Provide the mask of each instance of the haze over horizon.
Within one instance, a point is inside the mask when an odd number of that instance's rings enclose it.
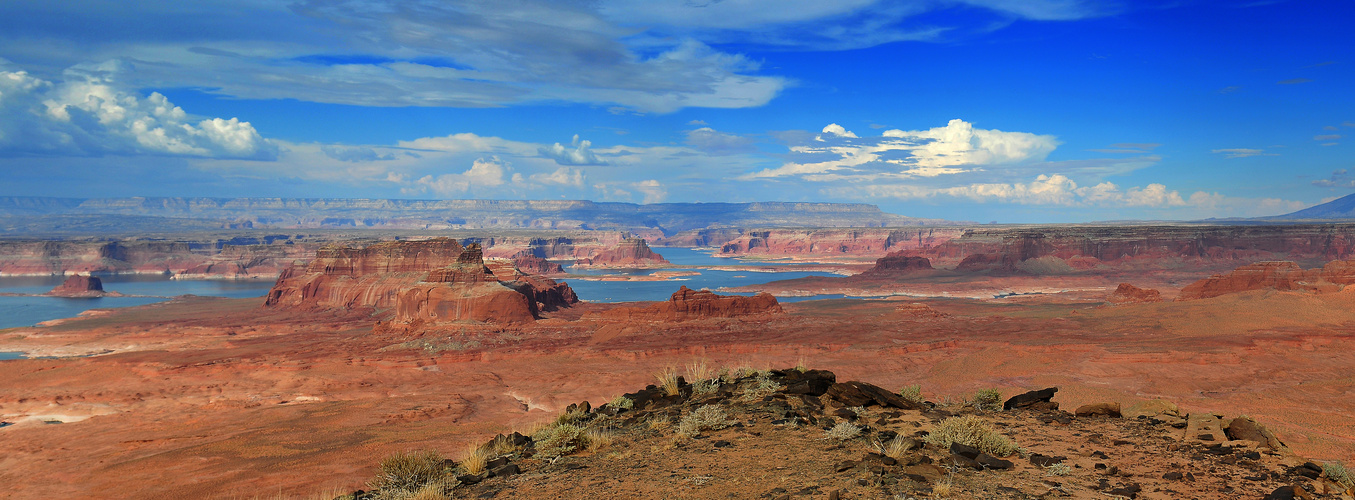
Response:
[[[128,197],[151,196],[466,199],[580,199],[642,203],[788,201],[867,203],[906,216],[980,221],[1035,222],[1266,216],[1287,213],[1349,194],[1355,187],[1350,136],[1355,133],[1355,39],[1348,27],[1355,4],[1340,1],[1126,2],[964,0],[877,2],[726,1],[461,3],[309,0],[296,2],[4,2],[0,12],[0,196]]]

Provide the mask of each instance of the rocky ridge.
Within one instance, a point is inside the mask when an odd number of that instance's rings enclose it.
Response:
[[[335,500],[372,500],[416,495],[420,498],[686,498],[847,499],[996,498],[1025,499],[1072,498],[1184,499],[1227,498],[1270,500],[1301,498],[1355,499],[1355,483],[1343,469],[1316,464],[1295,455],[1262,425],[1243,416],[1224,421],[1217,415],[1182,414],[1172,403],[1156,399],[1124,409],[1112,402],[1085,405],[1069,413],[1053,400],[1057,387],[1006,398],[982,391],[963,403],[942,405],[923,400],[915,387],[900,394],[861,381],[838,381],[834,373],[822,370],[711,370],[697,363],[681,378],[672,370],[659,374],[659,383],[595,406],[586,401],[568,406],[555,420],[522,431],[498,435],[451,461],[435,453],[399,454],[383,461],[369,491],[358,490]]]
[[[1252,290],[1268,289],[1286,291],[1301,291],[1320,294],[1337,292],[1355,282],[1355,261],[1339,260],[1330,262],[1320,268],[1304,269],[1294,262],[1282,261],[1257,262],[1239,267],[1226,274],[1214,275],[1190,284],[1183,288],[1177,300],[1195,300]]]

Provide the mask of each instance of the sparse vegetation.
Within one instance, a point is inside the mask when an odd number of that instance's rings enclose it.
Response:
[[[634,401],[624,396],[618,396],[606,404],[610,407],[618,409],[630,410],[634,408]]]
[[[368,485],[371,489],[384,491],[413,493],[426,485],[443,478],[447,473],[444,459],[438,452],[428,450],[409,452],[398,452],[381,460],[376,476],[369,481]]]
[[[802,373],[808,371],[806,358],[802,356],[798,358],[796,365],[793,369]]]
[[[677,371],[670,367],[656,373],[655,376],[658,380],[657,386],[662,389],[665,395],[674,396],[680,393],[679,377]]]
[[[1348,489],[1355,488],[1355,479],[1341,461],[1332,461],[1330,462],[1325,462],[1323,466],[1324,472],[1328,479],[1339,484]]]
[[[921,387],[919,383],[903,387],[900,392],[901,397],[911,402],[920,403],[924,401],[921,391]]]
[[[769,395],[783,388],[781,384],[771,380],[770,375],[766,373],[759,372],[757,376],[744,390],[743,399],[749,401],[760,399]]]
[[[721,384],[720,378],[714,369],[709,367],[705,361],[697,361],[687,366],[687,380],[692,384],[694,393],[699,394],[708,394],[713,393],[718,390]]]
[[[590,452],[595,452],[608,446],[614,441],[614,436],[610,431],[594,428],[587,430],[583,438],[585,448]]]
[[[1073,471],[1068,465],[1061,463],[1057,463],[1044,468],[1046,476],[1067,476]]]
[[[860,436],[862,432],[862,427],[856,425],[849,422],[841,422],[825,432],[828,438],[840,441],[846,441]]]
[[[573,424],[566,423],[553,426],[539,432],[532,437],[536,447],[536,456],[545,459],[549,459],[569,454],[575,450],[581,445],[587,445],[583,441],[585,429]]]
[[[927,443],[944,449],[949,447],[952,442],[956,442],[977,448],[983,452],[998,457],[1009,456],[1017,452],[1018,446],[1009,438],[997,432],[982,419],[972,415],[947,418],[935,426],[925,439]]]
[[[901,436],[897,436],[885,444],[879,446],[881,454],[897,459],[901,457],[910,450],[910,440]]]
[[[715,405],[704,405],[684,416],[678,424],[677,433],[682,436],[693,437],[697,435],[703,430],[718,430],[730,426],[730,424],[722,407]]]
[[[460,470],[466,474],[475,475],[481,474],[485,472],[490,453],[482,447],[472,445],[466,450],[461,459],[459,465]]]
[[[969,404],[980,411],[1001,411],[1003,407],[1002,393],[997,389],[984,389],[975,393],[969,400]]]
[[[556,421],[557,424],[573,424],[578,422],[587,416],[587,414],[577,409],[572,411],[564,412],[557,416]]]
[[[449,338],[445,339],[417,339],[397,344],[381,349],[382,351],[402,349],[420,349],[432,354],[436,354],[447,351],[460,351],[476,349],[484,345],[478,340],[460,340]]]

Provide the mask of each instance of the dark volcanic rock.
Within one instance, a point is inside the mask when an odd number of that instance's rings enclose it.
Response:
[[[826,392],[826,396],[849,407],[879,406],[906,409],[922,409],[922,405],[907,400],[896,394],[874,385],[857,381],[850,381],[832,385]]]
[[[1048,388],[1036,391],[1032,391],[1014,396],[1004,403],[1004,410],[1021,409],[1028,408],[1039,403],[1050,403],[1058,389],[1059,388]]]
[[[809,370],[802,372],[792,370],[784,373],[782,383],[784,387],[783,392],[789,394],[804,394],[812,396],[819,396],[827,392],[836,382],[836,377],[833,372],[824,370]]]

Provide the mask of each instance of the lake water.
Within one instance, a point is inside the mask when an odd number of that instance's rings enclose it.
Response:
[[[0,328],[30,326],[43,321],[76,316],[88,309],[127,307],[147,304],[186,294],[235,298],[264,297],[274,282],[270,280],[172,280],[165,275],[100,275],[105,290],[130,295],[144,295],[153,297],[122,297],[76,298],[0,296]],[[590,281],[578,279],[565,279],[582,300],[596,302],[654,301],[666,300],[682,285],[692,289],[735,287],[810,276],[835,276],[824,272],[762,272],[746,270],[730,271],[693,268],[699,275],[681,277],[671,281]],[[654,249],[673,264],[685,266],[781,266],[791,264],[786,262],[761,262],[713,257],[710,249],[662,248]],[[0,277],[0,292],[26,294],[43,294],[61,283],[64,277]],[[583,275],[650,275],[658,270],[574,270],[567,267],[566,272]],[[837,295],[808,297],[786,297],[778,299],[786,302],[811,299],[841,298]]]
[[[104,289],[130,295],[148,295],[154,297],[121,297],[77,298],[0,296],[0,328],[30,326],[43,321],[76,316],[88,309],[128,307],[168,300],[164,298],[188,294],[236,298],[263,297],[274,282],[270,280],[214,280],[210,281],[188,280],[171,280],[165,275],[100,275]],[[42,294],[63,282],[63,277],[44,276],[40,277],[0,277],[0,293]]]

